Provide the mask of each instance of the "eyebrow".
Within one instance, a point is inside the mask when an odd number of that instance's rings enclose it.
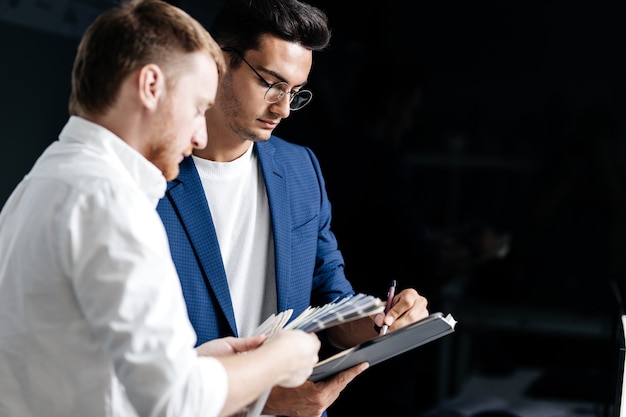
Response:
[[[288,84],[289,84],[288,80],[287,80],[280,74],[272,70],[268,69],[263,66],[255,66],[255,69],[260,72],[266,74],[270,75],[275,78],[279,80],[279,82],[284,82]],[[305,86],[308,82],[308,80],[307,80],[302,83],[291,86],[294,88],[301,88]]]

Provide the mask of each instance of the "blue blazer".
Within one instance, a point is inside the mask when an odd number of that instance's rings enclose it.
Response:
[[[354,292],[344,273],[344,261],[331,228],[331,210],[318,160],[309,148],[290,143],[272,135],[269,141],[254,143],[267,190],[275,245],[276,281],[278,310],[294,309],[293,318],[310,305],[320,305]],[[181,163],[179,176],[168,184],[166,193],[157,208],[167,232],[173,259],[178,272],[190,319],[198,337],[197,345],[219,337],[238,335],[227,279],[211,214],[199,176],[192,158],[188,157]]]

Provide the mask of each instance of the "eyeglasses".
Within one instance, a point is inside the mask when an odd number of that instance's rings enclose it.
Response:
[[[259,73],[243,56],[237,49],[230,47],[225,47],[221,49],[226,52],[232,52],[238,55],[256,75],[263,84],[268,88],[264,96],[265,101],[270,104],[276,103],[283,99],[285,96],[289,95],[290,110],[294,111],[302,108],[310,102],[312,98],[312,92],[308,90],[298,90],[300,91],[289,90],[288,83],[284,82],[285,81],[271,84],[264,79]]]

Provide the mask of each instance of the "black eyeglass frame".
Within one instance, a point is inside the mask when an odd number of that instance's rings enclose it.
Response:
[[[280,85],[288,86],[288,83],[282,81],[275,83],[269,83],[264,78],[244,57],[236,48],[230,47],[222,47],[221,49],[226,52],[232,52],[239,56],[242,60],[255,74],[259,79],[267,88],[267,90],[264,95],[264,100],[269,104],[277,103],[283,99],[289,93],[289,102],[291,111],[295,111],[303,108],[312,100],[312,92],[309,90],[301,90],[295,91],[291,90],[287,91],[278,90],[284,95],[280,95],[277,101],[271,101],[267,99],[267,95],[273,87]],[[302,100],[307,100],[296,108],[292,107],[293,100],[297,97]],[[304,93],[304,97],[300,95]]]

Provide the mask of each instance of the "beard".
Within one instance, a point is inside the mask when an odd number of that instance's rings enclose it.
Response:
[[[255,129],[250,125],[256,120],[256,116],[249,116],[250,112],[246,110],[247,106],[245,97],[242,99],[236,92],[232,85],[230,76],[226,75],[220,83],[217,94],[216,101],[221,103],[222,112],[221,117],[228,122],[228,128],[237,136],[241,139],[254,142],[267,141],[272,133],[261,133],[259,129]]]
[[[179,172],[179,156],[176,152],[176,132],[172,132],[171,124],[168,117],[162,117],[159,122],[154,124],[151,134],[150,144],[146,152],[146,158],[153,163],[156,167],[160,169],[165,178],[169,181],[175,179]]]
[[[169,139],[155,143],[149,148],[147,158],[158,168],[160,169],[166,180],[170,181],[174,179],[178,176],[179,169],[178,164],[179,162],[177,157],[174,153],[175,151],[173,146],[174,138],[170,137]]]

